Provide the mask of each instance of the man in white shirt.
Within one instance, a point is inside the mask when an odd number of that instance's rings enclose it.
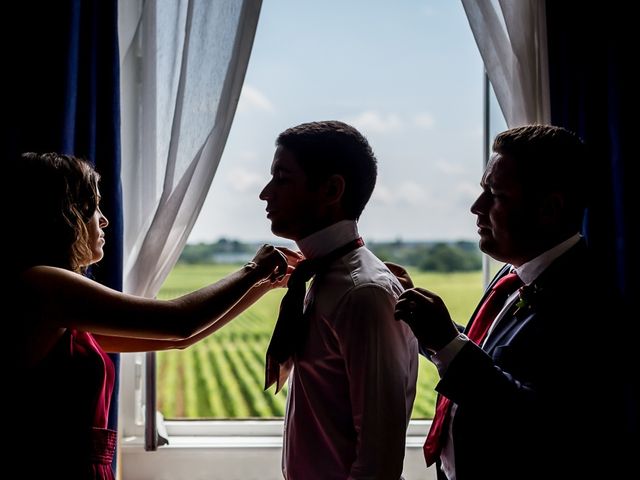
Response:
[[[473,324],[483,316],[480,305],[463,334],[452,321],[440,297],[419,287],[404,292],[396,308],[396,317],[410,325],[419,341],[421,351],[437,366],[441,379],[436,388],[440,395],[439,404],[445,406],[436,415],[425,446],[426,463],[437,462],[439,480],[496,479],[599,478],[608,462],[615,464],[606,454],[611,437],[602,430],[608,420],[590,422],[594,410],[611,420],[612,403],[605,394],[593,396],[599,382],[605,375],[604,364],[593,346],[596,341],[603,355],[611,345],[614,315],[607,287],[580,234],[588,190],[588,163],[584,145],[576,135],[561,128],[543,125],[532,125],[510,129],[495,137],[492,156],[481,180],[482,192],[470,209],[477,217],[480,249],[497,261],[507,263],[489,286],[481,304],[485,304],[494,284],[510,272],[515,272],[524,286],[501,299],[487,323],[488,332],[478,339],[470,339]]]
[[[322,269],[314,278],[305,299],[304,319],[308,324],[303,344],[292,357],[293,367],[289,380],[283,452],[283,475],[288,480],[400,479],[402,473],[406,431],[413,405],[418,365],[417,342],[408,326],[394,319],[394,307],[403,288],[386,266],[358,241],[357,221],[374,188],[377,172],[376,159],[366,139],[353,127],[337,121],[306,123],[289,129],[279,135],[271,170],[272,178],[261,193],[275,235],[294,240],[307,259],[317,259],[350,245],[348,252],[322,263]]]

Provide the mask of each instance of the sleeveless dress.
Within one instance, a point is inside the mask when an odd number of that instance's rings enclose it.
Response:
[[[22,478],[61,478],[77,480],[114,480],[114,474],[111,466],[116,446],[116,431],[107,428],[111,396],[115,379],[115,368],[109,356],[89,333],[68,329],[45,358],[35,367],[22,372],[17,398],[19,417],[18,447],[35,460],[21,465]]]

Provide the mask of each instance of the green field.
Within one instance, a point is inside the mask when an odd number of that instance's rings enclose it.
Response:
[[[158,407],[166,418],[266,418],[281,417],[284,413],[286,388],[277,395],[273,395],[273,386],[268,392],[263,392],[264,372],[264,357],[284,290],[278,289],[267,294],[250,309],[210,337],[183,351],[159,352],[158,357]],[[415,284],[438,293],[447,304],[453,319],[459,323],[466,323],[482,291],[480,272],[445,274],[426,273],[410,270]],[[237,267],[228,265],[178,265],[172,270],[157,298],[173,298],[219,279]],[[435,393],[433,388],[437,380],[437,372],[431,363],[420,357],[420,365],[417,394],[412,418],[431,418],[434,410]]]

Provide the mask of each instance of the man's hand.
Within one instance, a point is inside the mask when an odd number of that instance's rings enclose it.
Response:
[[[451,318],[447,308],[441,298],[434,293],[421,288],[410,288],[401,295],[396,305],[395,318],[407,323],[423,348],[433,352],[439,351],[458,335],[458,330]]]
[[[387,267],[397,278],[404,289],[409,289],[414,287],[412,280],[405,268],[400,265],[390,262],[384,262]]]

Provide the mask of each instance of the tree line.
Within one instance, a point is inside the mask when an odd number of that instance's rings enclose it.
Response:
[[[420,242],[399,240],[389,242],[368,242],[367,246],[377,256],[383,260],[417,268],[422,271],[448,273],[480,270],[482,266],[481,253],[476,242],[464,241]],[[189,264],[235,263],[241,263],[250,259],[262,243],[252,243],[222,238],[215,242],[209,243],[186,244],[178,262]]]

